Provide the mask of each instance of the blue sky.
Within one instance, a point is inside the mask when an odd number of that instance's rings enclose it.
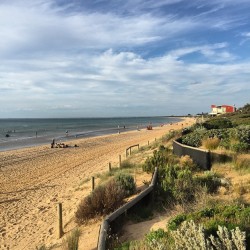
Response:
[[[244,0],[122,0],[8,0],[0,0],[0,98],[0,118],[23,117],[86,117],[141,116],[195,114],[201,112],[210,112],[210,104],[235,104],[238,108],[250,101],[250,0]]]

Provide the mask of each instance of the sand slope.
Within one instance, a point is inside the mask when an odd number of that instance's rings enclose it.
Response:
[[[108,170],[108,163],[117,164],[119,153],[124,160],[126,148],[134,144],[146,145],[148,141],[153,142],[155,138],[159,138],[171,129],[181,128],[183,123],[186,127],[194,121],[190,118],[181,122],[177,125],[167,125],[159,128],[155,128],[151,131],[144,130],[79,140],[67,143],[71,145],[78,144],[78,148],[55,149],[51,149],[50,145],[10,151],[0,153],[0,232],[0,249],[9,249],[13,250],[18,249],[34,249],[38,246],[44,243],[48,245],[59,243],[62,241],[57,239],[57,203],[62,201],[63,207],[64,232],[71,230],[69,225],[74,219],[74,215],[77,205],[82,198],[91,192],[91,181],[87,179],[94,174]],[[86,236],[82,235],[81,240],[85,239],[86,249],[95,249],[98,235],[98,223],[95,223],[95,230],[89,230]]]

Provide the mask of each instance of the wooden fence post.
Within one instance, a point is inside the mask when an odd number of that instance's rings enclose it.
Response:
[[[121,155],[119,155],[119,168],[121,168]]]
[[[92,192],[95,188],[95,177],[92,176]]]
[[[109,172],[111,172],[111,162],[109,162]]]
[[[58,238],[60,239],[62,237],[63,233],[63,229],[62,214],[62,203],[58,203]]]
[[[138,151],[139,149],[139,143],[138,145]]]

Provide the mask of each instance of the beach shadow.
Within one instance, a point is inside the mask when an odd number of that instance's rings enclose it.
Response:
[[[8,200],[0,201],[0,204],[7,203],[16,202],[22,199],[10,199]]]
[[[0,192],[0,196],[2,194],[11,194],[20,193],[28,191],[34,191],[42,189],[53,188],[59,185],[46,185],[48,186],[38,187],[30,188],[18,190],[17,191],[5,192]]]

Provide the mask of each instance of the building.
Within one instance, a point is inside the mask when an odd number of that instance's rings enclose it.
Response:
[[[212,109],[211,113],[208,114],[213,115],[217,115],[222,114],[235,112],[236,110],[235,106],[225,105],[218,106],[214,105],[211,105],[211,109]]]

